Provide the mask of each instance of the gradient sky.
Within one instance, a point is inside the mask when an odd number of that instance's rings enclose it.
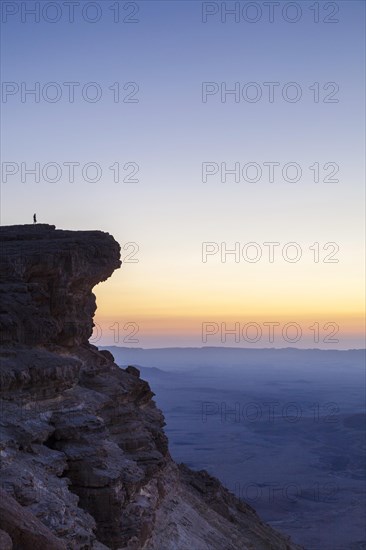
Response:
[[[258,2],[263,15],[256,24],[230,16],[222,23],[219,3],[210,3],[219,10],[203,24],[201,1],[118,2],[122,19],[138,6],[137,23],[113,22],[112,1],[97,2],[102,14],[99,22],[91,23],[82,19],[81,10],[89,2],[79,2],[73,23],[68,22],[68,12],[61,1],[59,22],[35,21],[29,14],[21,21],[22,2],[2,2],[20,9],[2,24],[2,80],[28,86],[57,82],[63,92],[59,102],[35,101],[30,95],[22,103],[20,92],[2,99],[2,162],[43,166],[50,162],[98,163],[104,171],[99,182],[86,182],[77,168],[74,182],[70,183],[66,166],[58,183],[42,180],[37,184],[30,174],[21,182],[21,172],[2,180],[1,224],[31,223],[35,211],[39,221],[67,229],[99,229],[110,232],[125,247],[122,258],[134,251],[127,243],[137,243],[136,263],[127,263],[108,281],[95,288],[98,301],[96,343],[146,347],[202,344],[202,322],[227,325],[257,323],[264,331],[257,343],[228,337],[225,344],[258,347],[285,346],[338,348],[363,347],[364,261],[364,61],[364,3],[360,1],[319,2],[320,23],[314,23],[313,2],[300,1],[302,16],[295,24],[285,20],[282,13],[288,3],[281,1],[273,23],[269,23],[266,3]],[[296,162],[302,167],[302,180],[291,184],[279,176],[270,184],[265,171],[259,182],[234,181],[233,176],[223,183],[217,175],[202,182],[202,162],[235,164],[274,162]],[[202,242],[226,243],[228,248],[256,241],[264,253],[260,262],[235,261],[231,255],[224,264],[217,253],[202,262]],[[257,81],[264,93],[256,104],[229,96],[221,103],[219,93],[202,103],[202,82],[226,83],[227,88]],[[309,165],[333,162],[339,166],[338,183],[315,182]],[[114,182],[110,166],[117,162],[139,164],[138,182]],[[122,95],[125,82],[138,83],[137,103],[114,102],[110,86],[119,81]],[[304,94],[296,104],[283,100],[280,90],[288,82],[297,82]],[[104,94],[96,104],[83,99],[79,89],[89,82],[97,82]],[[282,246],[295,241],[302,249],[302,259],[295,264],[282,260]],[[292,345],[281,336],[284,324],[295,321],[303,330],[302,338]],[[332,241],[338,245],[337,263],[324,263],[323,245]],[[337,103],[323,103],[326,82],[338,83]],[[324,327],[326,322],[339,324],[338,343],[322,342],[333,326]],[[268,101],[264,82],[280,82],[273,104]],[[74,103],[69,102],[64,82],[79,82]],[[267,322],[280,322],[278,335],[273,343],[268,340]],[[273,264],[268,261],[268,251],[263,242],[280,242]],[[319,81],[321,100],[316,104],[309,86]],[[309,327],[319,322],[321,340],[315,343]],[[206,345],[222,345],[219,331],[207,339]],[[320,246],[320,262],[314,262],[314,252],[308,249],[316,241]],[[339,18],[338,23],[324,23],[325,18]],[[133,342],[127,337],[138,326]],[[333,5],[340,11],[332,16]]]

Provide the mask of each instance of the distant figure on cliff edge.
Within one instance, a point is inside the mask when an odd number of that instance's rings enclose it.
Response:
[[[34,212],[33,217],[33,223],[36,224],[37,222],[36,214]]]

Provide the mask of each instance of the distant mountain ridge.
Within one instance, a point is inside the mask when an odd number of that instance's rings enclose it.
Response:
[[[175,370],[196,368],[200,365],[221,366],[228,364],[232,366],[242,366],[246,364],[272,364],[291,365],[294,361],[306,359],[312,364],[326,362],[330,364],[336,364],[341,360],[350,366],[365,359],[365,349],[343,350],[330,350],[287,348],[263,348],[253,349],[247,348],[225,347],[177,348],[131,348],[115,346],[106,346],[102,348],[108,350],[113,354],[117,363],[122,364],[137,364],[144,366]]]

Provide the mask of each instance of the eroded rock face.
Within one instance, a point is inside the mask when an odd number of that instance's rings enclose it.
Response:
[[[12,226],[0,228],[1,250],[0,278],[1,282],[1,296],[0,326],[3,343],[11,343],[32,345],[56,343],[65,346],[79,345],[87,342],[92,332],[92,321],[96,306],[92,288],[98,283],[108,278],[120,265],[120,246],[110,235],[97,231],[87,231],[79,232],[55,230],[54,226],[36,224],[23,226]]]
[[[92,288],[119,267],[119,246],[110,235],[97,231],[76,232],[55,230],[52,225],[0,227],[1,254],[0,321],[3,334],[0,349],[1,414],[0,469],[0,546],[6,548],[38,549],[207,550],[269,549],[292,550],[298,547],[263,523],[249,506],[239,501],[205,472],[194,472],[183,466],[178,467],[171,459],[163,429],[164,418],[152,399],[153,395],[147,383],[139,378],[139,371],[132,366],[124,370],[116,366],[110,353],[101,351],[88,343],[95,306]]]

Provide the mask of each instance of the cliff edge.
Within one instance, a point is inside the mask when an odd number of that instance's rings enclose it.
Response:
[[[203,472],[194,472],[172,461],[163,429],[164,419],[153,400],[153,393],[135,368],[120,369],[114,362],[112,355],[89,344],[96,305],[92,287],[110,276],[120,265],[120,247],[111,235],[98,231],[63,231],[47,224],[0,227],[0,362],[1,399],[0,404],[1,439],[0,444],[0,549],[7,550],[117,549],[122,550],[295,550],[301,548],[262,522],[253,509],[233,496],[214,478]]]

